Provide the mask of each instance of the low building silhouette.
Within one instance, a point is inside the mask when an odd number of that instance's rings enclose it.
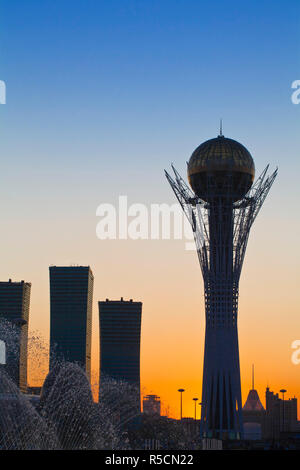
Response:
[[[298,427],[297,414],[297,400],[295,397],[290,399],[284,400],[280,399],[278,393],[276,394],[267,387],[266,390],[266,411],[265,426],[264,437],[267,439],[279,440],[284,434],[297,432]]]
[[[160,397],[159,397],[155,395],[148,395],[143,398],[143,413],[150,415],[160,415],[161,413],[161,404]]]
[[[253,387],[249,392],[247,399],[243,407],[244,434],[244,440],[261,440],[263,434],[265,415],[265,410],[260,400],[257,390],[256,391]]]

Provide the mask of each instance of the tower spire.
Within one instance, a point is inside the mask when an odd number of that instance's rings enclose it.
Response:
[[[223,136],[222,123],[222,118],[220,118],[220,131],[219,136],[222,137]]]
[[[252,364],[252,390],[254,390],[254,364]]]

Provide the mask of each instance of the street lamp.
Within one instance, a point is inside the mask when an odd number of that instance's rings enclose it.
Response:
[[[196,404],[198,403],[196,403],[198,400],[198,398],[193,398],[193,400],[195,403],[195,417],[194,418],[196,422]]]
[[[202,404],[202,402],[199,402],[199,406],[203,405]],[[200,421],[201,419],[201,408],[200,410]]]
[[[281,388],[280,393],[282,393],[282,398],[283,402],[282,407],[283,423],[282,429],[284,433],[285,423],[284,408],[284,394],[288,391],[284,389],[282,389]]]
[[[180,392],[180,418],[182,421],[182,393],[186,390],[184,389],[178,389],[178,392]]]

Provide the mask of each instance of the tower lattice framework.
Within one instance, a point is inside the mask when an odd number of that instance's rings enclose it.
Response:
[[[277,175],[277,169],[268,177],[268,165],[243,198],[235,203],[232,199],[232,178],[229,173],[224,180],[222,197],[218,197],[213,177],[207,184],[204,200],[194,194],[172,165],[174,175],[173,179],[166,171],[166,176],[178,200],[192,227],[198,256],[203,276],[204,284],[206,324],[202,395],[201,434],[207,437],[232,438],[243,438],[241,390],[237,323],[238,309],[239,281],[250,229]]]

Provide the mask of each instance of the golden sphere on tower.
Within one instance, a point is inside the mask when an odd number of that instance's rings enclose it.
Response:
[[[232,139],[219,135],[218,137],[208,140],[195,149],[188,163],[188,178],[190,185],[197,196],[207,201],[217,198],[226,198],[230,200],[235,201],[242,199],[252,186],[255,174],[255,168],[253,159],[249,151],[240,143]]]

